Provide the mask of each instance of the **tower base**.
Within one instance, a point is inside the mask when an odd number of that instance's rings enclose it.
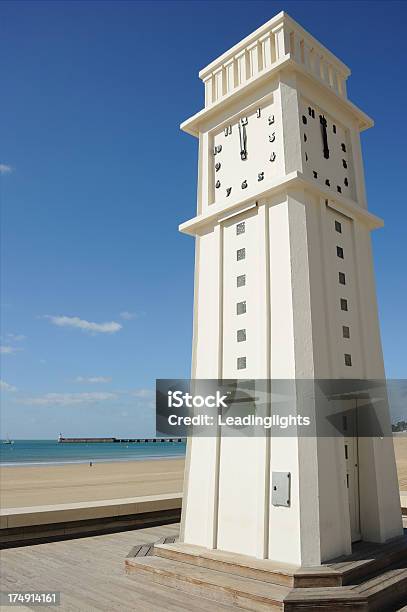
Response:
[[[256,559],[247,556],[180,543],[154,545],[153,556],[127,558],[125,564],[127,573],[142,572],[155,583],[206,598],[223,605],[229,605],[247,610],[266,611],[272,610],[333,612],[337,610],[397,610],[399,606],[407,603],[407,529],[404,536],[388,543],[380,545],[361,542],[356,544],[351,555],[333,560],[320,566],[303,568]]]

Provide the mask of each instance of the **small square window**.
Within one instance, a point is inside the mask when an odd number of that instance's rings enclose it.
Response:
[[[344,252],[342,247],[338,246],[336,248],[337,256],[342,259],[344,259]]]
[[[346,299],[342,298],[340,300],[341,310],[346,311],[348,311],[348,303]]]
[[[343,338],[350,338],[350,328],[347,326],[342,326],[343,336]]]
[[[245,274],[237,276],[237,287],[241,287],[246,285],[246,275]]]
[[[237,250],[237,261],[239,261],[245,259],[246,255],[246,251],[245,248],[242,248]]]
[[[245,233],[245,223],[244,221],[239,223],[236,226],[236,233],[237,235]]]
[[[335,229],[338,233],[342,233],[342,227],[340,222],[336,220],[335,221]]]
[[[345,365],[348,366],[352,366],[352,359],[350,354],[344,354]]]
[[[237,330],[237,342],[242,342],[246,341],[246,329],[241,329]]]
[[[237,303],[236,307],[236,311],[237,315],[240,315],[246,313],[246,301],[241,302]]]
[[[346,283],[346,278],[344,273],[343,272],[339,272],[339,283],[343,285],[347,284]]]
[[[246,369],[246,357],[238,357],[237,360],[237,369],[239,370]]]

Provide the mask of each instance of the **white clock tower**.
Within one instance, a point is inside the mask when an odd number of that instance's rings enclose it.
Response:
[[[199,139],[198,215],[180,226],[181,231],[196,237],[194,324],[192,377],[199,379],[384,379],[384,371],[376,301],[369,231],[382,226],[382,221],[367,210],[359,133],[374,123],[347,98],[346,82],[350,72],[346,66],[285,13],[279,14],[203,69],[199,75],[205,86],[205,108],[182,124],[182,129]],[[193,545],[306,566],[318,564],[351,551],[352,542],[360,539],[383,543],[403,533],[392,438],[349,437],[345,438],[213,437],[190,439],[188,445],[181,541]],[[276,472],[284,472],[290,477],[290,500],[285,507],[272,502],[273,477]]]

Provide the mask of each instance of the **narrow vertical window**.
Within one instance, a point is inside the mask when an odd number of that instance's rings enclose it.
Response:
[[[246,357],[238,357],[237,360],[237,369],[239,370],[246,369]]]
[[[237,315],[240,315],[246,313],[246,301],[241,302],[237,303],[236,307],[236,311]]]
[[[343,285],[347,284],[346,283],[346,277],[344,273],[343,272],[339,272],[339,283]]]
[[[341,310],[346,311],[348,311],[348,303],[346,299],[342,298],[341,297],[340,302]]]
[[[342,226],[340,222],[336,220],[335,221],[335,229],[338,233],[342,233]]]
[[[244,221],[239,223],[236,226],[236,233],[237,235],[245,233],[245,223]]]
[[[352,359],[350,354],[344,354],[345,364],[347,366],[352,366]]]
[[[343,338],[345,338],[349,339],[350,337],[350,328],[347,326],[342,326]]]
[[[336,248],[337,256],[342,259],[344,259],[344,252],[342,247],[338,246]]]
[[[242,342],[246,341],[246,329],[241,329],[237,330],[237,342]]]
[[[237,287],[241,287],[246,285],[246,275],[245,274],[237,276]]]
[[[246,251],[245,248],[242,248],[237,250],[237,261],[239,261],[245,259],[246,255]]]

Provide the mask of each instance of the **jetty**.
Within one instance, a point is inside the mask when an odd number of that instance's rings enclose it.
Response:
[[[165,437],[161,438],[136,438],[132,439],[128,438],[104,437],[66,437],[60,436],[57,438],[59,443],[122,443],[130,444],[128,443],[141,444],[148,443],[152,444],[157,443],[186,443],[186,437],[168,438]]]

